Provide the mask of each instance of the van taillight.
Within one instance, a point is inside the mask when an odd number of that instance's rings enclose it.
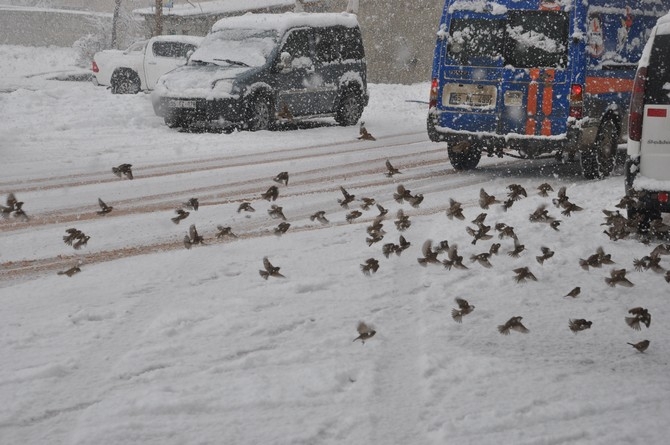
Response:
[[[436,79],[432,79],[430,92],[429,103],[429,108],[433,108],[437,107],[438,95],[438,80]]]
[[[583,118],[583,86],[579,84],[572,84],[571,86],[569,99],[570,105],[569,112],[569,116],[574,118],[579,119]]]
[[[99,71],[99,69],[95,61],[93,61],[92,64],[92,70],[94,73],[98,73]]]
[[[657,198],[659,202],[664,204],[668,203],[670,196],[670,194],[667,192],[659,192],[657,196]]]
[[[628,137],[632,140],[638,142],[641,140],[642,126],[644,106],[644,98],[647,75],[647,67],[639,67],[636,73],[630,105],[629,114]]]

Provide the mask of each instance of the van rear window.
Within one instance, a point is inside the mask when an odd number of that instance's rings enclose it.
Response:
[[[670,104],[670,34],[665,34],[655,36],[647,70],[647,81],[645,91],[645,103],[650,104],[661,104],[666,105]]]
[[[568,16],[565,12],[545,11],[509,11],[505,19],[483,19],[453,18],[450,27],[447,54],[452,61],[460,65],[483,66],[494,66],[509,65],[519,68],[547,67],[562,68],[567,64],[568,46]]]

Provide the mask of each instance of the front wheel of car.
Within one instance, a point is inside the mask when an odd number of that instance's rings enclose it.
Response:
[[[338,124],[342,126],[351,126],[357,124],[363,112],[363,105],[360,98],[360,94],[357,94],[356,90],[352,89],[348,89],[341,96],[335,115],[335,119]]]
[[[249,131],[256,131],[267,130],[271,128],[274,121],[274,109],[272,101],[267,94],[258,94],[250,102],[247,108],[247,115],[246,126]]]
[[[114,94],[136,94],[141,90],[140,79],[134,71],[128,70],[122,70],[114,73],[111,79],[111,92]]]

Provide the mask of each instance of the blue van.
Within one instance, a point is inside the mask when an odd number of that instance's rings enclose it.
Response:
[[[447,0],[440,22],[434,56],[427,128],[431,141],[446,141],[449,159],[454,169],[467,170],[477,166],[483,152],[490,156],[508,155],[528,159],[553,156],[560,160],[580,160],[584,176],[589,179],[606,177],[614,168],[619,143],[627,141],[628,109],[638,61],[655,22],[670,10],[670,0],[501,0],[497,2],[482,0]]]

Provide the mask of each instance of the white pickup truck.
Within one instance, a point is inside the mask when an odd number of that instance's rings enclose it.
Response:
[[[142,90],[152,90],[160,76],[186,63],[189,53],[197,48],[203,37],[180,35],[164,35],[154,37],[148,40],[135,43],[125,50],[106,50],[96,53],[92,62],[93,80],[96,85],[109,86],[113,94],[134,94]]]

